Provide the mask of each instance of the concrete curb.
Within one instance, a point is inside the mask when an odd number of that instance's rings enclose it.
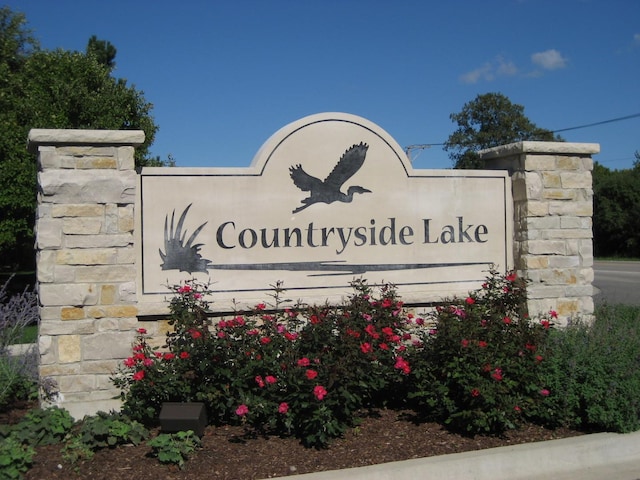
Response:
[[[614,480],[640,480],[640,431],[628,434],[601,433],[555,440],[433,457],[396,462],[357,468],[298,475],[297,478],[312,480],[335,480],[339,479],[360,480],[469,479],[478,480],[524,480],[551,479],[566,480],[570,479],[591,480],[601,479]]]

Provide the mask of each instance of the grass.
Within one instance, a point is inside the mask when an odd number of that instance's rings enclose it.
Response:
[[[38,325],[29,325],[22,330],[20,337],[18,337],[14,343],[17,344],[23,344],[36,343],[38,336]]]

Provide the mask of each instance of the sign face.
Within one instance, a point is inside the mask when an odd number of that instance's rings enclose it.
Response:
[[[406,303],[430,302],[477,288],[492,265],[503,271],[512,266],[512,208],[510,180],[506,171],[414,170],[399,145],[380,127],[360,117],[339,113],[312,115],[282,128],[265,143],[248,168],[144,168],[141,173],[137,210],[139,297],[143,312],[155,313],[166,307],[167,286],[192,278],[211,283],[214,310],[231,311],[235,302],[240,308],[269,300],[273,285],[282,280],[288,298],[308,303],[341,302],[352,292],[350,282],[363,277],[370,285],[392,283]]]

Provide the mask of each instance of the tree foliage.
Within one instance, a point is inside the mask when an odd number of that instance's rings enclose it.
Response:
[[[444,148],[449,154],[455,168],[482,168],[477,152],[483,149],[525,140],[550,141],[563,141],[560,137],[554,135],[551,131],[537,127],[524,114],[524,107],[513,103],[505,96],[499,93],[489,93],[479,95],[472,101],[465,104],[461,112],[450,115],[451,120],[457,123],[458,127],[449,137],[445,143]]]
[[[145,131],[145,142],[136,151],[136,165],[157,164],[159,159],[149,158],[148,148],[152,144],[157,128],[151,115],[152,106],[136,88],[128,85],[126,80],[113,77],[112,72],[116,51],[113,45],[94,36],[89,39],[86,53],[61,50],[42,50],[26,24],[25,15],[11,11],[7,6],[0,9],[0,132],[0,174],[2,181],[0,188],[0,257],[4,260],[2,266],[7,266],[8,259],[12,259],[12,268],[29,266],[33,264],[33,231],[36,202],[36,157],[26,151],[26,139],[31,128],[122,129],[139,129]]]
[[[594,255],[601,256],[640,257],[640,152],[635,152],[636,159],[632,169],[611,170],[601,165],[596,162],[593,172],[594,206],[593,228],[594,232]]]

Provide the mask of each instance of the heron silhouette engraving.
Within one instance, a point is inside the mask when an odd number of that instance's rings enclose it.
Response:
[[[352,202],[355,193],[371,193],[371,191],[360,186],[349,186],[346,194],[341,191],[342,185],[361,168],[365,160],[368,148],[367,144],[360,142],[360,144],[355,144],[346,150],[330,174],[323,181],[306,173],[300,164],[290,167],[290,176],[296,186],[303,191],[310,192],[310,196],[300,201],[303,205],[295,209],[292,213],[297,213],[316,203],[324,203],[329,204],[337,201],[347,203]]]

